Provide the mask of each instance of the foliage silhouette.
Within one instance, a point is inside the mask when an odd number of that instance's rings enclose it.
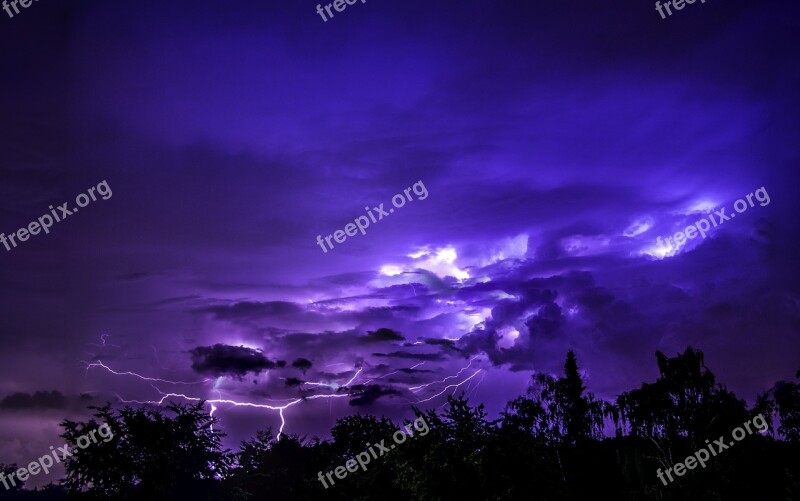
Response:
[[[64,437],[72,445],[80,435],[104,422],[109,424],[115,439],[84,449],[66,463],[67,476],[63,483],[70,499],[172,500],[177,499],[247,500],[252,499],[311,500],[581,500],[600,496],[628,500],[724,500],[733,499],[800,500],[800,385],[783,380],[758,397],[752,409],[716,381],[701,352],[690,347],[672,358],[657,352],[658,379],[622,394],[612,403],[597,399],[586,387],[574,352],[567,353],[562,376],[534,374],[526,395],[511,400],[496,420],[489,420],[482,405],[472,406],[464,396],[450,396],[443,412],[412,408],[416,419],[423,418],[429,430],[425,436],[419,434],[355,472],[325,488],[318,479],[318,472],[328,473],[382,439],[392,445],[392,434],[407,423],[394,423],[386,418],[359,414],[337,420],[328,440],[290,435],[276,439],[271,430],[260,431],[235,452],[223,450],[215,419],[207,416],[202,402],[195,405],[171,405],[165,410],[95,407],[95,420],[82,422],[63,421]],[[731,437],[731,431],[759,414],[781,425],[763,434],[754,433],[699,468],[665,486],[656,478],[656,468],[670,468],[718,437]],[[0,493],[0,497],[23,496],[15,499],[64,499],[54,486],[45,492]]]

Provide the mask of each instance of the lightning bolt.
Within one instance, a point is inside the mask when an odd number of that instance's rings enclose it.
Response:
[[[476,381],[474,386],[473,388],[472,383],[469,384],[467,388],[468,396],[468,398],[472,399],[477,391],[479,387],[484,380],[486,376],[487,372],[484,372],[481,376],[480,380]],[[472,389],[470,392],[470,386]]]
[[[213,380],[211,379],[206,379],[199,381],[192,382],[174,381],[167,380],[156,378],[149,378],[133,372],[118,372],[111,369],[100,361],[93,363],[81,362],[86,364],[87,375],[90,368],[100,367],[113,374],[123,376],[127,375],[138,378],[144,381],[157,382],[161,382],[169,384],[184,385],[189,385],[202,384]]]
[[[405,370],[409,370],[414,369],[424,364],[426,362],[420,362],[420,363],[413,366],[407,369],[399,369],[383,375],[372,378],[368,380],[363,384],[368,384],[377,379],[381,379]]]
[[[346,383],[345,384],[344,386],[350,386],[353,382],[358,376],[362,371],[362,368],[359,368],[355,375]]]
[[[108,334],[101,334],[100,338],[101,342],[101,344],[93,343],[89,343],[89,345],[94,346],[98,346],[103,347],[110,346],[120,348],[120,345],[114,344],[109,343],[108,345],[106,342],[107,338],[112,337]]]
[[[476,355],[470,360],[467,366],[459,370],[457,374],[449,376],[442,380],[438,381],[431,382],[426,384],[412,387],[409,387],[409,390],[415,393],[418,391],[428,387],[435,384],[444,384],[449,380],[458,378],[464,371],[469,369],[472,364],[476,359],[480,358],[480,355]]]
[[[234,407],[244,407],[264,409],[278,411],[281,421],[281,426],[275,439],[280,439],[286,426],[285,410],[305,400],[312,400],[324,398],[346,398],[352,396],[348,393],[334,394],[323,394],[307,396],[294,399],[285,399],[290,401],[282,405],[274,405],[262,403],[244,402],[222,398],[222,394],[217,388],[223,378],[217,378],[213,389],[217,394],[219,398],[213,399],[202,398],[179,393],[170,393],[162,391],[152,383],[163,383],[181,385],[193,385],[206,383],[214,379],[206,379],[194,382],[174,381],[144,376],[133,372],[121,372],[113,370],[101,361],[94,363],[82,362],[86,365],[87,375],[91,368],[101,368],[112,374],[120,376],[131,376],[151,383],[151,387],[161,395],[160,400],[140,400],[124,399],[119,394],[115,394],[120,402],[129,404],[133,403],[137,404],[162,406],[167,399],[178,398],[193,402],[204,401],[211,405],[210,417],[218,410],[217,404],[228,404]],[[355,375],[343,386],[349,386],[363,370],[359,368]]]
[[[470,376],[459,383],[454,385],[450,385],[446,386],[443,390],[436,394],[426,399],[417,401],[417,403],[423,403],[431,400],[445,393],[448,389],[452,388],[456,389],[483,371],[483,369],[479,369]]]
[[[337,383],[310,382],[302,382],[303,385],[328,387],[332,389],[337,390],[343,387],[349,387],[362,371],[364,369],[359,368],[353,377],[347,382],[342,385],[340,385]]]
[[[212,402],[211,405],[211,410],[209,414],[209,417],[213,418],[214,413],[217,409],[217,408]],[[212,432],[213,430],[213,424],[210,426],[211,430]]]
[[[244,407],[274,410],[278,410],[281,420],[281,425],[276,438],[280,439],[286,424],[284,412],[287,409],[305,400],[310,400],[322,398],[341,398],[350,397],[349,394],[316,395],[294,399],[284,405],[279,406],[273,405],[248,402],[242,402],[229,399],[207,399],[198,397],[194,397],[179,393],[166,393],[154,386],[151,386],[162,395],[161,400],[153,401],[126,400],[117,395],[121,402],[126,403],[131,403],[155,405],[162,406],[166,400],[173,398],[180,398],[189,401],[206,401],[212,405],[212,414],[216,409],[215,404],[229,404],[235,407]]]

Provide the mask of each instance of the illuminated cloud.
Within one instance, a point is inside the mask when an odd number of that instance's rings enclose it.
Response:
[[[610,244],[611,240],[609,237],[597,235],[592,236],[578,235],[562,238],[561,243],[565,254],[571,256],[587,256],[605,253],[610,251]]]
[[[648,216],[644,217],[636,220],[623,231],[623,235],[628,237],[632,237],[637,236],[646,232],[653,227],[653,218]]]

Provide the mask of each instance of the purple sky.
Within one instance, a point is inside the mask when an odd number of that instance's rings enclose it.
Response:
[[[163,393],[279,406],[310,396],[285,410],[285,432],[324,435],[338,417],[359,411],[407,418],[411,403],[438,409],[453,390],[464,391],[494,414],[525,388],[533,371],[559,372],[567,349],[575,350],[591,391],[609,399],[656,377],[655,350],[673,354],[689,345],[702,349],[718,380],[747,400],[800,369],[798,329],[798,138],[800,112],[797,3],[714,0],[690,5],[663,21],[649,2],[431,2],[366,0],[323,23],[312,2],[165,3],[146,0],[126,5],[87,0],[78,3],[38,2],[11,19],[0,10],[0,69],[1,231],[7,235],[105,179],[114,193],[9,251],[1,246],[0,461],[26,463],[59,442],[57,422],[66,416],[86,416],[85,405],[110,400],[153,401]],[[725,207],[763,187],[771,203],[754,206],[673,253],[659,249],[655,238],[668,236],[705,216],[705,209]],[[420,180],[429,192],[325,254],[314,240],[337,230]],[[260,428],[282,425],[278,411],[217,403],[217,411],[232,446]],[[100,360],[112,370],[197,385],[155,383],[85,365]]]

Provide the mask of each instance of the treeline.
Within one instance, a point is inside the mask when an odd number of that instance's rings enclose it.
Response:
[[[170,405],[166,412],[149,408],[113,410],[110,405],[94,409],[96,421],[62,423],[65,440],[72,445],[85,431],[107,422],[116,438],[105,445],[82,450],[66,463],[67,475],[61,484],[34,492],[0,493],[20,499],[162,500],[524,500],[585,500],[601,496],[621,500],[800,500],[800,384],[783,380],[758,398],[752,409],[716,381],[699,351],[690,348],[673,358],[657,352],[659,379],[619,396],[614,403],[598,399],[585,388],[574,353],[568,352],[562,377],[535,374],[525,396],[511,400],[498,418],[489,421],[482,405],[472,406],[464,397],[450,398],[443,413],[413,408],[417,418],[423,418],[430,430],[425,436],[417,436],[369,463],[369,470],[352,472],[326,490],[318,474],[329,472],[383,439],[392,444],[390,437],[402,425],[385,418],[356,415],[337,420],[329,441],[286,435],[277,441],[271,430],[262,431],[234,452],[222,448],[223,433],[201,405]],[[721,436],[730,441],[731,431],[760,414],[771,425],[764,434],[755,433],[665,486],[656,476],[657,469],[667,470]]]

